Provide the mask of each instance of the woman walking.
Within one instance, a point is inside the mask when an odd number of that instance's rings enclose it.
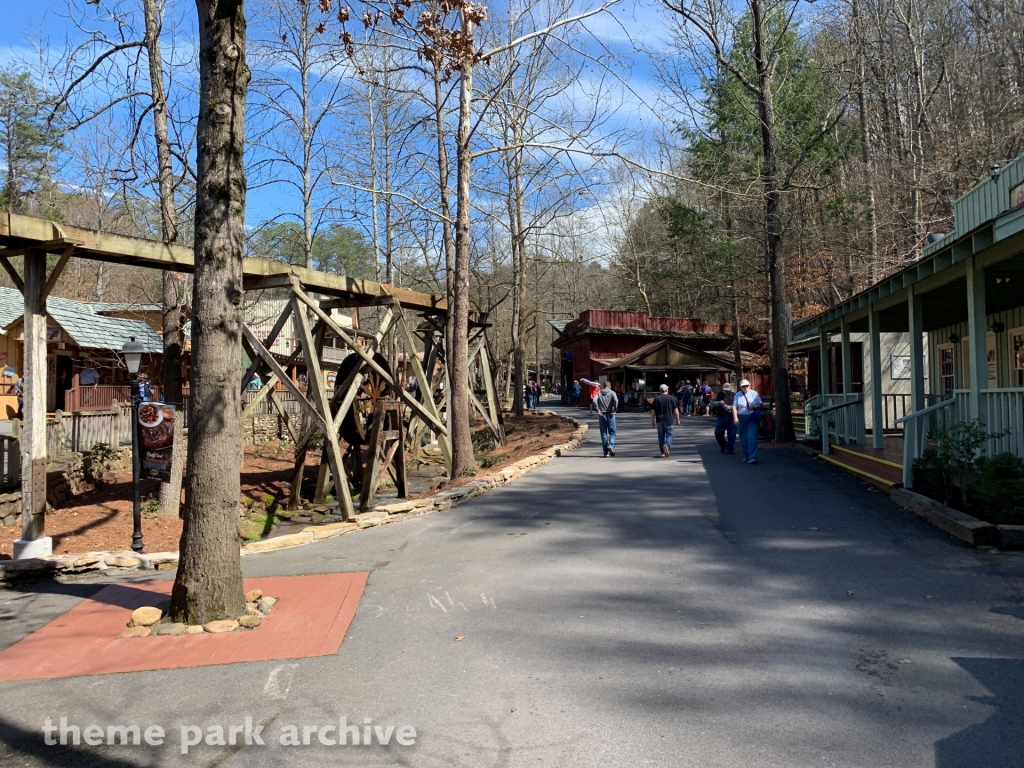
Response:
[[[761,416],[762,401],[758,393],[750,388],[749,380],[744,379],[740,381],[740,392],[735,395],[733,402],[734,423],[738,425],[738,436],[742,444],[743,458],[743,463],[756,464],[758,451],[757,440],[757,431]]]

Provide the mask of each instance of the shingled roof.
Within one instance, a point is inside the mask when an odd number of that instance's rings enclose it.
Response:
[[[81,302],[51,296],[47,298],[46,306],[49,317],[67,333],[76,345],[82,348],[118,350],[133,336],[141,343],[147,353],[163,354],[163,340],[145,321],[110,317],[102,313],[109,311],[125,311],[133,305]],[[0,288],[0,326],[7,329],[21,321],[24,311],[24,299],[18,290],[10,288]]]

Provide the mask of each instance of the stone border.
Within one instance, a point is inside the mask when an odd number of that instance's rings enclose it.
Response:
[[[563,419],[576,427],[568,441],[518,461],[498,471],[478,474],[474,480],[461,487],[439,491],[426,497],[378,505],[354,521],[306,527],[302,532],[247,543],[241,549],[241,556],[251,555],[304,545],[356,531],[450,508],[504,485],[580,445],[589,426],[573,417],[547,411],[540,414]],[[68,576],[91,572],[102,572],[108,575],[141,570],[168,570],[177,568],[179,553],[173,552],[148,554],[121,551],[68,554],[21,560],[0,561],[0,582],[14,580],[23,577]]]

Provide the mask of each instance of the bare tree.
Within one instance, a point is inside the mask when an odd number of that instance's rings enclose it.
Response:
[[[200,91],[198,133],[195,245],[195,292],[192,317],[193,329],[191,392],[193,413],[188,442],[188,491],[180,549],[180,562],[172,592],[170,615],[177,621],[194,624],[242,615],[244,606],[237,521],[240,492],[240,397],[237,372],[241,370],[242,274],[246,188],[244,158],[246,92],[251,78],[246,61],[245,16],[242,0],[197,0],[199,31]]]

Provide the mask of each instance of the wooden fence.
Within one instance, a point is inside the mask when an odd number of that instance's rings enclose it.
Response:
[[[98,411],[109,412],[113,405],[120,403],[129,404],[131,400],[131,391],[129,386],[105,385],[95,385],[73,388],[65,391],[65,412],[77,413],[87,411]],[[153,401],[160,401],[160,388],[153,385],[152,390]]]
[[[114,448],[131,442],[131,409],[127,406],[116,404],[105,412],[96,412],[64,413],[58,410],[52,419],[47,420],[46,431],[47,457],[52,460],[68,452],[86,452],[99,443],[106,443]]]

